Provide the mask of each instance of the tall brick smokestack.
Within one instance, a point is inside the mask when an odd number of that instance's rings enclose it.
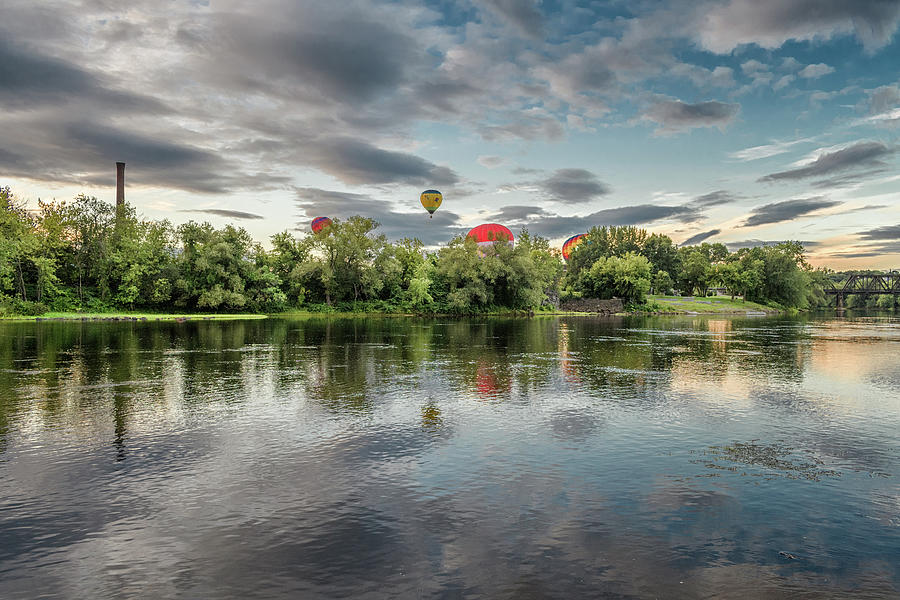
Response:
[[[117,172],[116,204],[117,212],[120,212],[124,206],[125,198],[125,162],[116,162]]]

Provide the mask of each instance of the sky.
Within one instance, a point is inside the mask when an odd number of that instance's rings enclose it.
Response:
[[[730,249],[789,240],[803,241],[812,264],[834,268],[900,268],[900,0],[621,0],[585,2],[570,0],[301,1],[99,0],[4,0],[0,13],[0,180],[21,199],[68,200],[81,193],[115,201],[115,161],[126,161],[126,198],[146,218],[242,225],[260,242],[282,230],[306,233],[314,216],[375,218],[388,238],[417,237],[434,247],[480,223],[495,222],[550,238],[555,244],[597,225],[634,225],[668,235],[677,243],[724,242]],[[445,201],[432,220],[418,202],[420,191],[441,189]]]

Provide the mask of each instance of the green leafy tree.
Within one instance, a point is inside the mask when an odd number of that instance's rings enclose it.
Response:
[[[652,284],[652,291],[657,294],[667,294],[673,289],[673,281],[668,272],[660,268],[653,277]],[[652,268],[652,262],[651,264],[651,270]]]
[[[579,281],[580,289],[585,296],[606,299],[616,297],[627,303],[643,303],[651,286],[651,265],[648,258],[630,251],[622,257],[613,256],[599,259],[591,266],[590,270],[583,274]]]
[[[681,289],[691,294],[695,293],[705,296],[711,273],[712,273],[710,261],[706,253],[694,247],[679,248],[680,270],[678,278]]]
[[[661,270],[667,273],[672,280],[676,279],[678,272],[678,252],[676,247],[672,240],[667,236],[659,234],[651,234],[645,241],[639,253],[643,255],[650,261],[652,270],[655,273]]]

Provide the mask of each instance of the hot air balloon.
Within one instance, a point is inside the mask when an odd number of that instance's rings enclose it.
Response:
[[[430,189],[422,192],[420,196],[421,205],[429,212],[431,219],[433,214],[440,206],[442,202],[442,195],[440,191],[434,189]]]
[[[497,242],[506,242],[514,245],[514,237],[511,231],[505,226],[491,223],[479,225],[470,230],[467,235],[467,238],[472,238],[478,245],[481,250],[491,247]]]
[[[325,228],[331,225],[332,223],[331,219],[327,217],[317,217],[311,222],[311,227],[314,234],[317,234]]]
[[[568,260],[570,255],[574,248],[583,242],[586,234],[578,234],[571,237],[565,241],[562,247],[562,254],[564,259]]]

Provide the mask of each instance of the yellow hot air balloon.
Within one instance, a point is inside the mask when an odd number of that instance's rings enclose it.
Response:
[[[440,191],[434,189],[430,189],[422,192],[420,196],[421,205],[430,213],[430,218],[432,218],[434,213],[442,203],[442,195]]]

